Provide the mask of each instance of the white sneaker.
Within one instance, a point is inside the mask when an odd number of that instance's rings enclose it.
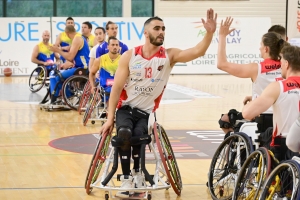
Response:
[[[120,177],[121,183],[122,181],[120,188],[120,189],[124,189],[119,191],[116,194],[117,197],[125,198],[129,198],[130,192],[125,190],[128,189],[134,188],[133,179],[133,177],[129,175],[123,175]]]
[[[145,176],[144,175],[141,171],[140,168],[137,172],[135,171],[137,170],[133,169],[132,168],[131,173],[133,177],[133,181],[135,188],[146,188]]]

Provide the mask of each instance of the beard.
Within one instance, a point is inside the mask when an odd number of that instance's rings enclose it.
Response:
[[[110,52],[115,55],[116,54],[118,54],[118,50],[114,50]]]
[[[49,39],[43,39],[44,44],[45,43],[48,43],[49,41]]]
[[[163,38],[161,42],[157,41],[158,37],[154,38],[154,36],[150,34],[149,35],[150,43],[156,46],[161,46],[163,44],[164,40]]]

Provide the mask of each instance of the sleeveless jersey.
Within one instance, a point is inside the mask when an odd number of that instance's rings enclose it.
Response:
[[[154,112],[158,107],[163,94],[165,88],[167,84],[171,70],[169,57],[166,51],[163,47],[160,47],[159,51],[152,56],[151,58],[147,59],[142,56],[142,45],[134,48],[132,52],[132,56],[129,63],[129,70],[130,74],[127,79],[126,83],[120,97],[118,108],[124,105],[128,105],[133,108],[134,107],[145,111],[149,113]]]
[[[95,36],[92,34],[88,37],[88,43],[89,49],[92,49],[94,45]]]
[[[101,62],[100,69],[100,85],[105,88],[109,86],[112,86],[114,79],[115,74],[118,67],[119,61],[121,56],[119,55],[116,59],[112,61],[108,54],[105,54],[100,57]]]
[[[75,57],[74,56],[75,67],[78,68],[83,68],[87,69],[88,68],[89,58],[89,48],[88,44],[86,40],[82,35],[77,33],[74,38],[77,37],[81,37],[83,41],[83,43],[81,47],[79,49]]]
[[[54,57],[55,59],[54,53],[48,49],[46,45],[42,42],[41,41],[38,45],[39,52],[37,58],[39,60],[45,62],[51,62],[53,63],[54,61]],[[49,42],[49,46],[52,46],[51,42],[50,44]]]
[[[273,117],[273,135],[272,139],[275,137],[280,135],[285,138],[287,135],[291,126],[297,119],[299,115],[300,97],[300,77],[296,76],[292,76],[285,80],[279,81],[280,87],[280,94],[273,106],[273,112],[274,110]]]
[[[60,35],[60,41],[61,41],[60,45],[61,47],[70,46],[72,42],[72,41],[67,35],[65,32],[62,32]],[[65,58],[63,58],[62,56],[60,57],[63,62],[65,62]],[[64,50],[62,51],[66,52],[68,51]]]
[[[252,99],[254,99],[261,95],[263,91],[270,83],[275,81],[282,80],[281,71],[281,66],[280,61],[276,61],[269,59],[265,59],[264,61],[258,64],[258,72],[257,77],[255,81],[252,86]],[[263,113],[273,113],[272,108],[272,107],[265,112]]]

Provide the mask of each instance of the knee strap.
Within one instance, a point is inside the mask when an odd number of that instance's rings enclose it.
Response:
[[[130,150],[131,146],[130,141],[132,134],[132,132],[130,128],[126,127],[120,127],[117,132],[117,137],[119,138],[115,140],[116,144],[116,145],[120,145],[121,143],[121,146],[119,146],[123,151],[127,151]]]
[[[143,135],[139,136],[131,137],[130,141],[131,145],[135,145],[148,144],[151,142],[151,138],[150,135],[146,134],[148,135]]]

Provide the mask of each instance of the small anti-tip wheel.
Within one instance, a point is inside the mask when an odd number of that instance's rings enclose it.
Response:
[[[151,194],[148,194],[147,196],[147,200],[151,200],[152,198]]]
[[[105,194],[105,200],[108,200],[109,199],[109,195],[107,194]]]
[[[91,121],[92,124],[95,124],[95,121]]]

